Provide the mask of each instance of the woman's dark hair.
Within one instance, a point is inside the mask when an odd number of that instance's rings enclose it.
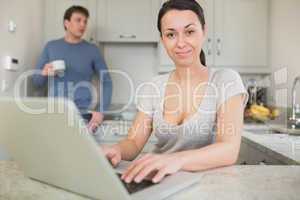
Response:
[[[168,11],[173,10],[181,10],[179,11],[188,10],[193,11],[198,17],[199,20],[202,26],[203,31],[204,30],[205,22],[204,12],[202,8],[198,3],[197,1],[193,0],[167,0],[162,6],[159,12],[158,16],[157,27],[159,31],[161,36],[162,36],[161,27],[161,21],[163,17]],[[206,66],[206,62],[205,55],[203,50],[201,50],[200,56],[200,60],[202,65]]]
[[[75,5],[72,6],[66,10],[64,14],[63,21],[68,20],[69,22],[71,18],[73,14],[74,13],[79,13],[83,15],[87,18],[89,18],[89,13],[88,9],[84,8],[86,7]],[[65,29],[66,31],[66,27],[64,27]]]

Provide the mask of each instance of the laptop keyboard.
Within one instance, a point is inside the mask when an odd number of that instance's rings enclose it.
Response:
[[[121,178],[122,175],[118,173],[117,174],[118,176],[121,181],[126,189],[127,189],[128,193],[130,194],[140,191],[153,185],[155,185],[155,183],[152,183],[154,182],[148,180],[144,180],[139,183],[131,182],[132,183],[127,183],[123,180]]]

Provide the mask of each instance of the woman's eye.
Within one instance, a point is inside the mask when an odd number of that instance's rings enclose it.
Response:
[[[169,33],[165,35],[167,36],[167,38],[171,39],[175,37],[175,34],[173,33]]]
[[[190,30],[186,32],[188,36],[189,35],[190,35],[194,33],[195,31],[194,30]]]
[[[188,30],[187,32],[186,30],[186,35],[191,35],[196,31],[192,30]]]

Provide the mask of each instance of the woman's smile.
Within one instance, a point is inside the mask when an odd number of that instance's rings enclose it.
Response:
[[[192,50],[187,50],[183,51],[175,51],[175,54],[180,58],[184,58],[188,57],[192,54]]]

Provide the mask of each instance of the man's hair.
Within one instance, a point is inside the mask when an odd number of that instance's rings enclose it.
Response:
[[[86,7],[75,5],[72,6],[65,11],[63,21],[68,20],[69,22],[71,18],[73,13],[78,13],[82,14],[87,18],[89,18],[89,13],[88,9],[84,8]],[[65,27],[64,27],[65,29],[67,28]]]

